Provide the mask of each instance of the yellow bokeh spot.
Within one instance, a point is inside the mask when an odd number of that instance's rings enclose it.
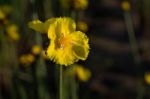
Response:
[[[0,8],[0,20],[1,20],[5,19],[5,15]]]
[[[89,1],[87,0],[60,0],[60,2],[61,6],[65,9],[72,9],[72,8],[76,10],[84,10],[88,7]]]
[[[6,14],[10,14],[12,10],[12,7],[9,5],[3,5],[0,7],[2,11]]]
[[[27,60],[26,62],[26,57],[27,56],[23,55],[19,58],[20,63],[25,64],[26,64]]]
[[[31,54],[24,54],[26,55],[22,55],[19,59],[20,63],[23,64],[28,65],[32,63],[33,61],[34,63],[35,57]]]
[[[85,82],[89,80],[91,76],[91,72],[86,68],[82,67],[84,66],[78,65],[76,64],[73,68],[74,72],[77,76],[79,80]]]
[[[150,72],[146,72],[148,73],[145,73],[144,78],[146,83],[149,84],[150,84]]]
[[[87,8],[88,6],[88,0],[73,0],[74,4],[74,8],[77,9],[82,9],[83,10]]]
[[[78,22],[77,23],[77,29],[83,32],[87,32],[88,30],[88,26],[85,22],[81,21],[80,21]]]
[[[9,25],[6,27],[6,31],[8,35],[11,39],[16,40],[16,41],[20,39],[20,36],[18,32],[18,27],[14,24],[10,24],[12,25]]]
[[[130,10],[130,3],[127,1],[123,1],[125,2],[122,2],[121,6],[123,10],[128,11]]]
[[[27,54],[26,59],[27,57],[28,62],[31,63],[35,60],[35,57],[31,54]]]
[[[3,20],[7,17],[8,13],[9,15],[12,9],[9,5],[1,5],[0,8],[0,20]]]
[[[34,45],[31,50],[33,51],[31,52],[35,55],[36,55],[40,54],[42,50],[40,46],[38,45]]]

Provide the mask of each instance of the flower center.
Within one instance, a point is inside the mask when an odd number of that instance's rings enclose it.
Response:
[[[58,40],[59,48],[63,49],[64,47],[68,45],[69,41],[69,39],[65,37],[63,37]]]

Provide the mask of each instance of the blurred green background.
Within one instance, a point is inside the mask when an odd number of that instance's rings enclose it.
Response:
[[[88,69],[91,77],[84,81],[77,76],[75,80],[76,84],[75,88],[77,97],[72,97],[70,90],[73,82],[69,83],[71,78],[67,72],[71,67],[65,67],[64,81],[66,89],[64,99],[150,99],[150,28],[150,0],[0,0],[0,99],[58,99],[58,67],[46,57],[44,52],[49,44],[49,41],[46,34],[37,33],[28,28],[28,22],[35,19],[38,19],[44,22],[46,20],[53,17],[70,17],[74,19],[77,25],[77,29],[85,33],[89,37],[90,51],[88,59],[84,62],[80,61],[78,63],[84,68]],[[123,1],[127,2],[126,9],[122,5]],[[86,78],[87,76],[85,72],[83,74]]]

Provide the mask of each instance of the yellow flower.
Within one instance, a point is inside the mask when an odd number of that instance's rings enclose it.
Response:
[[[35,57],[31,54],[25,54],[27,55],[22,55],[19,60],[20,60],[20,63],[28,65],[32,63],[35,59]]]
[[[10,24],[12,25],[8,25],[6,29],[6,31],[9,37],[14,40],[19,40],[20,38],[18,31],[18,27],[14,24]]]
[[[122,2],[121,6],[123,10],[128,11],[130,10],[130,3],[127,1],[123,1],[125,2]]]
[[[51,24],[50,24],[48,32],[48,37],[51,41],[50,40],[50,44],[47,50],[47,54],[49,58],[58,64],[64,65],[67,66],[76,62],[80,59],[82,60],[86,60],[87,57],[89,52],[88,37],[83,33],[79,31],[76,31],[76,25],[74,21],[70,18],[69,18],[63,17],[65,18],[56,18],[54,22]],[[53,18],[52,20],[54,20]]]
[[[150,84],[150,72],[146,72],[148,73],[145,73],[144,78],[147,84]]]
[[[75,64],[73,68],[74,73],[77,75],[78,79],[84,82],[88,81],[91,76],[91,73],[88,69],[84,68],[83,67],[83,66]]]
[[[77,22],[77,29],[82,30],[80,31],[87,32],[88,30],[88,26],[85,22],[81,21]]]
[[[88,0],[73,0],[74,4],[74,8],[77,9],[83,9],[83,10],[87,8],[88,6]]]
[[[40,54],[42,50],[40,46],[38,45],[34,45],[31,50],[33,51],[31,52],[35,55],[36,55]]]
[[[41,21],[37,22],[33,21],[29,23],[29,27],[35,30],[35,31],[39,31],[39,29],[41,29],[40,32],[44,32],[48,31],[48,38],[50,39],[50,43],[48,47],[46,52],[49,59],[59,64],[67,66],[76,62],[80,59],[81,60],[86,60],[87,57],[89,52],[89,46],[88,41],[89,41],[87,36],[83,33],[79,31],[76,31],[76,25],[74,21],[70,18],[65,17],[63,18],[56,18],[48,19],[45,23],[39,22]],[[40,24],[42,25],[39,25]]]

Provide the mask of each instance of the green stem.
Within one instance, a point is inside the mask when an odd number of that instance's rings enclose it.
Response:
[[[59,99],[63,99],[63,67],[64,66],[60,65],[59,70]]]
[[[0,99],[2,99],[2,91],[1,93],[2,89],[0,85]]]
[[[139,66],[141,63],[140,54],[139,56],[138,47],[136,40],[134,29],[131,16],[129,12],[125,12],[124,16],[125,14],[125,20],[128,33],[129,37],[130,45],[131,43],[131,48],[134,59],[135,64]]]
[[[72,99],[78,99],[77,94],[77,83],[75,79],[75,75],[73,74],[71,77],[71,93]]]
[[[136,75],[140,78],[138,83],[136,84],[138,85],[137,90],[137,98],[135,99],[143,99],[144,90],[143,81],[142,83],[143,79],[141,69],[141,62],[138,46],[136,40],[134,29],[131,16],[130,13],[131,12],[125,12],[124,15],[127,29],[129,37],[129,41],[131,45],[131,50],[133,55],[134,61],[138,69],[138,75]]]

